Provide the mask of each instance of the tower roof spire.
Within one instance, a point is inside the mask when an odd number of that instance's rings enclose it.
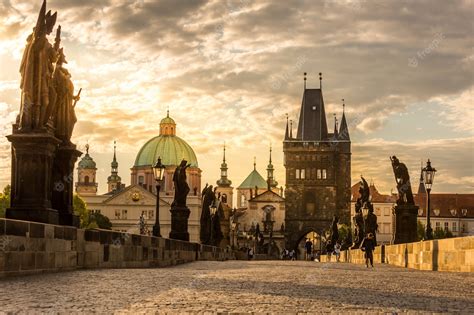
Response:
[[[320,72],[319,74],[320,88],[321,90],[322,88],[322,73]]]
[[[256,158],[254,155],[254,170],[256,170]]]
[[[292,126],[293,122],[294,121],[290,120],[290,132],[289,136],[291,140],[293,138],[292,131]]]
[[[289,138],[289,132],[288,117],[288,113],[286,113],[286,125],[285,136],[285,140],[288,140]]]
[[[304,88],[306,91],[306,86],[307,76],[306,78],[307,74],[308,73],[304,72]]]
[[[347,123],[345,115],[345,101],[346,100],[342,99],[343,105],[343,113],[342,118],[340,124],[339,133],[338,138],[341,140],[350,140],[349,132]]]

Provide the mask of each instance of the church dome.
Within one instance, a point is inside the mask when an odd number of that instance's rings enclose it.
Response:
[[[84,157],[79,161],[78,166],[79,169],[96,169],[96,163],[89,154],[88,152],[89,150],[89,146],[87,143],[86,148],[86,153]]]
[[[146,166],[150,166],[154,165],[159,157],[161,157],[162,164],[166,166],[178,166],[183,158],[193,167],[198,167],[198,164],[196,156],[190,145],[185,141],[176,135],[176,125],[173,119],[169,116],[169,112],[167,117],[162,120],[160,124],[160,135],[153,138],[146,142],[140,150],[135,160],[134,167]]]

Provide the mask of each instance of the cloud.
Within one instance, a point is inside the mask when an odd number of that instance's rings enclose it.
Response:
[[[363,162],[388,153],[383,146],[372,146],[375,132],[383,129],[389,117],[407,112],[408,108],[422,102],[434,102],[442,104],[443,111],[439,113],[439,122],[458,130],[472,132],[472,28],[471,22],[472,2],[468,1],[367,1],[309,1],[299,0],[277,1],[129,1],[109,0],[97,1],[50,0],[47,7],[58,12],[58,23],[62,25],[63,43],[76,89],[84,88],[77,108],[78,121],[73,139],[82,146],[88,140],[98,153],[106,155],[113,140],[118,140],[127,160],[133,160],[139,146],[158,133],[160,121],[168,107],[178,124],[178,134],[193,146],[198,154],[205,181],[212,182],[219,177],[220,147],[225,140],[235,155],[233,175],[235,183],[246,176],[252,166],[252,158],[255,154],[263,164],[267,157],[269,142],[274,143],[275,165],[280,164],[276,171],[280,184],[284,181],[281,147],[285,123],[285,112],[296,122],[302,95],[302,72],[308,72],[308,87],[319,86],[317,72],[323,72],[323,88],[328,118],[334,113],[341,114],[341,98],[346,100],[346,112],[354,147],[354,169],[372,166]],[[4,170],[0,183],[7,181],[9,153],[6,135],[19,107],[18,68],[25,41],[35,22],[40,4],[10,0],[0,3],[0,57],[3,71],[0,75],[0,101],[4,103],[1,119],[5,125],[0,138],[0,170]],[[449,189],[466,189],[451,179]],[[449,149],[449,143],[443,140],[439,145],[440,151]],[[379,176],[388,184],[392,175],[385,173]],[[364,148],[371,148],[369,157]],[[461,150],[463,142],[456,142]]]

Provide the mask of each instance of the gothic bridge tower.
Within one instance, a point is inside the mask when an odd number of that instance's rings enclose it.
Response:
[[[293,137],[291,122],[289,128],[287,119],[285,138],[283,142],[284,160],[284,165],[286,169],[285,214],[285,238],[286,248],[296,249],[300,241],[308,232],[315,232],[320,235],[330,228],[333,215],[338,215],[340,223],[350,224],[351,164],[351,145],[348,128],[344,111],[341,119],[340,128],[335,121],[334,133],[328,132],[324,102],[322,91],[322,77],[320,72],[320,89],[306,89],[306,72],[305,74],[303,95],[298,124],[296,137]]]

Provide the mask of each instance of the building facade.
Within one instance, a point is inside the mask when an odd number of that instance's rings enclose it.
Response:
[[[320,89],[307,89],[305,83],[296,136],[293,138],[292,125],[286,127],[285,138],[283,142],[284,160],[284,165],[286,169],[286,185],[285,198],[286,202],[285,235],[287,248],[296,249],[301,241],[308,234],[312,232],[322,235],[330,226],[333,215],[337,215],[341,223],[350,224],[351,172],[351,144],[348,127],[344,110],[342,116],[340,128],[335,120],[333,133],[328,132],[325,109],[320,76]]]

